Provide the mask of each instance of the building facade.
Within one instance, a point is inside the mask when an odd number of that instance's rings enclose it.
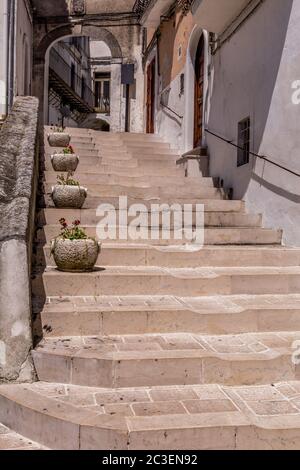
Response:
[[[0,66],[0,120],[4,119],[11,107],[16,96],[26,96],[32,94],[32,77],[33,55],[32,45],[33,43],[33,13],[31,3],[27,0],[1,0],[0,5],[0,47],[2,52]]]
[[[230,197],[245,200],[249,209],[263,214],[265,226],[284,229],[285,243],[295,245],[300,245],[300,236],[297,228],[300,222],[298,179],[296,175],[300,169],[298,154],[299,142],[299,79],[300,75],[299,48],[300,34],[297,26],[300,13],[300,2],[296,0],[269,0],[259,1],[231,0],[227,1],[195,0],[196,1],[145,2],[141,21],[148,32],[144,57],[145,83],[145,101],[144,128],[149,132],[156,132],[179,147],[183,153],[209,153],[209,174],[220,178]],[[267,160],[258,157],[266,156]]]
[[[94,97],[90,64],[90,41],[88,37],[71,37],[55,43],[49,52],[49,84],[48,88],[49,92],[48,100],[47,123],[51,125],[60,125],[74,127],[80,126],[94,109]]]
[[[65,124],[114,131],[124,131],[128,120],[130,131],[158,133],[184,154],[196,155],[203,171],[220,179],[230,198],[245,200],[249,210],[263,212],[265,225],[275,228],[283,228],[286,244],[300,245],[300,236],[297,229],[300,220],[298,182],[299,164],[298,160],[299,136],[298,128],[300,71],[298,45],[300,39],[297,26],[300,14],[300,0],[176,0],[145,0],[109,2],[105,1],[59,2],[50,6],[43,1],[3,0],[0,5],[1,45],[4,52],[0,67],[0,116],[5,117],[16,96],[32,94],[40,98],[41,121],[52,124],[62,123],[62,112],[67,114]],[[78,97],[77,107],[58,92],[52,72],[62,76],[67,67],[69,86]],[[123,65],[133,65],[134,77],[128,88],[122,81],[122,69]],[[192,171],[197,173],[198,168],[193,161]]]

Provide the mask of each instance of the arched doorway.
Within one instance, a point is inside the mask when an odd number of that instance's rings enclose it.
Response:
[[[147,89],[146,112],[146,132],[152,134],[155,132],[155,125],[154,121],[155,117],[155,84],[156,64],[156,60],[154,57],[147,68]]]
[[[185,71],[185,102],[184,125],[184,151],[188,152],[205,144],[205,135],[204,130],[205,124],[209,111],[209,88],[210,88],[208,71],[209,57],[209,36],[207,32],[196,25],[190,35]]]
[[[204,89],[205,67],[205,60],[204,37],[202,34],[197,48],[195,63],[195,86],[194,109],[194,148],[200,147],[202,143],[203,133],[203,126],[204,104]]]

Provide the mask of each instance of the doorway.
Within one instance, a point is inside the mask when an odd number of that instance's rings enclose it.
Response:
[[[156,61],[154,58],[148,66],[147,71],[147,105],[146,103],[147,108],[146,113],[147,113],[146,132],[154,135],[155,127],[154,123],[155,111],[155,81],[156,65]]]
[[[204,100],[204,64],[205,62],[204,37],[202,33],[198,46],[196,54],[195,65],[195,87],[194,122],[194,148],[200,147],[202,143],[203,131],[203,122]]]

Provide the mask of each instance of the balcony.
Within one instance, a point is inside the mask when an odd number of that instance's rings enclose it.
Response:
[[[195,0],[192,7],[192,12],[194,16],[196,23],[204,29],[214,33],[221,34],[230,24],[249,2],[249,0]]]
[[[84,114],[93,113],[94,109],[95,97],[93,92],[90,87],[86,83],[84,78],[79,76],[74,70],[60,55],[54,48],[50,53],[49,74],[49,87],[53,89],[62,99],[63,102],[70,105],[70,107]]]
[[[134,10],[140,16],[142,24],[146,27],[156,28],[160,25],[161,17],[167,12],[170,7],[174,2],[174,0],[137,0],[135,5]]]

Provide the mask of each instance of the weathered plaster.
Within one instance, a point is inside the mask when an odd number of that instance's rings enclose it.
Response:
[[[2,128],[0,135],[0,217],[1,221],[0,232],[0,381],[25,381],[33,379],[34,373],[30,357],[30,352],[32,345],[31,320],[31,297],[30,276],[32,235],[34,227],[34,218],[36,175],[36,141],[38,102],[36,98],[26,97],[17,99],[13,109]]]
[[[237,143],[237,126],[239,121],[249,116],[251,120],[251,150],[297,172],[300,170],[299,157],[300,138],[299,127],[300,105],[294,104],[292,98],[293,92],[292,85],[294,81],[300,79],[299,33],[300,3],[294,0],[265,0],[255,12],[222,47],[213,59],[214,75],[214,82],[208,128]],[[251,211],[264,213],[264,226],[284,229],[284,242],[288,245],[300,245],[299,225],[300,221],[300,204],[299,178],[266,162],[251,157],[248,165],[237,168],[237,150],[213,137],[208,137],[211,174],[222,178],[226,187],[234,189],[234,199],[245,199],[248,207]]]

